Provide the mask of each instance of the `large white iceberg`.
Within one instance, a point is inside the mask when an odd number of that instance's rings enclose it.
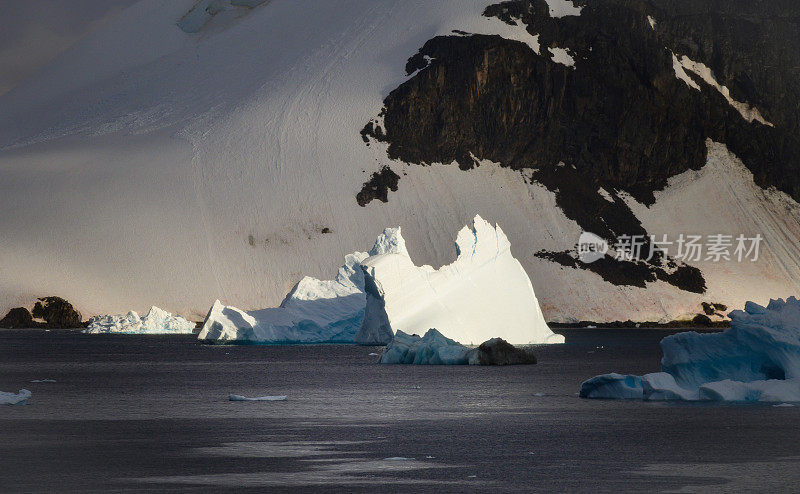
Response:
[[[392,253],[408,253],[399,228],[388,228],[380,235],[369,253],[357,252],[345,256],[345,263],[339,270],[335,279],[324,281],[309,277],[302,279],[286,297],[279,307],[247,312],[228,306],[216,300],[209,313],[198,337],[202,340],[225,342],[278,343],[356,343],[356,334],[362,326],[365,312],[366,298],[364,291],[364,275],[360,263],[371,256]]]
[[[356,339],[363,343],[385,343],[397,331],[420,334],[434,327],[444,336],[463,344],[475,345],[495,337],[501,338],[512,344],[564,343],[563,336],[554,334],[546,324],[530,280],[522,265],[512,256],[509,241],[499,226],[494,227],[477,215],[473,221],[473,228],[465,227],[458,233],[456,241],[457,260],[437,270],[429,266],[416,267],[406,251],[376,255],[361,262],[366,278],[367,303],[363,326]]]
[[[180,316],[175,316],[153,305],[145,316],[140,317],[135,311],[131,311],[124,315],[102,315],[91,318],[88,326],[84,333],[93,334],[118,333],[131,334],[191,334],[197,325]]]
[[[611,374],[595,377],[582,384],[580,395],[585,398],[640,399],[654,401],[669,400],[759,402],[800,402],[800,301],[791,296],[788,300],[772,300],[766,308],[752,302],[746,303],[744,311],[735,311],[730,314],[731,328],[722,333],[713,334],[683,333],[667,337],[661,343],[663,353],[662,372],[638,376]]]
[[[0,392],[0,405],[12,405],[25,404],[26,402],[32,395],[30,391],[25,389],[21,389],[18,393],[4,392]]]

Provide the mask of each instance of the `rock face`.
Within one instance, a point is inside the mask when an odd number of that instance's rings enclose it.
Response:
[[[408,60],[406,71],[411,77],[387,96],[379,125],[371,120],[361,133],[367,138],[388,143],[388,157],[410,163],[457,163],[464,171],[478,165],[479,160],[490,160],[521,171],[521,179],[539,182],[555,193],[559,207],[582,227],[612,242],[619,235],[648,235],[624,200],[626,194],[649,206],[670,177],[706,164],[708,138],[724,143],[744,161],[761,187],[775,187],[800,200],[800,16],[795,3],[786,1],[763,4],[743,1],[687,0],[615,0],[604,2],[576,1],[582,8],[580,15],[553,18],[544,0],[512,0],[488,7],[484,14],[510,24],[525,25],[529,33],[539,36],[540,52],[523,43],[495,36],[460,34],[433,38]],[[659,279],[689,292],[704,293],[706,286],[701,271],[658,256],[645,263],[611,260],[586,265],[568,253],[543,252],[541,257],[569,267],[593,270],[613,284],[639,286]],[[565,50],[576,63],[567,66],[549,55]]]
[[[469,360],[471,364],[484,365],[496,365],[500,366],[509,365],[531,365],[537,363],[537,359],[533,353],[529,350],[524,348],[518,348],[499,338],[494,338],[483,343],[476,349],[472,350],[469,356]]]
[[[21,308],[14,308],[9,311],[4,318],[0,320],[0,328],[7,329],[13,329],[34,328],[38,324],[34,322],[31,314],[28,309],[20,307]]]
[[[33,318],[45,320],[47,327],[54,328],[79,328],[83,327],[81,314],[75,310],[71,304],[62,298],[52,296],[41,298],[37,301],[32,312]]]

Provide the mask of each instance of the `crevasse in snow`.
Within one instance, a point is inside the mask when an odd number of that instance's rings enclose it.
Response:
[[[730,313],[731,328],[722,333],[713,334],[683,333],[667,337],[661,343],[663,353],[662,372],[638,376],[610,374],[595,377],[583,383],[580,394],[585,398],[641,399],[654,401],[661,400],[763,402],[800,401],[800,301],[792,297],[786,300],[772,300],[766,308],[749,301],[743,310]]]
[[[145,316],[140,317],[135,311],[131,311],[124,315],[102,315],[91,318],[88,326],[84,333],[92,334],[113,333],[144,334],[191,334],[196,327],[195,323],[180,316],[175,316],[153,305]]]
[[[479,216],[473,219],[473,228],[465,227],[458,233],[456,241],[457,260],[437,270],[429,266],[416,266],[406,251],[373,256],[363,262],[368,300],[364,324],[357,338],[363,341],[366,335],[372,335],[377,340],[388,338],[398,331],[421,334],[431,328],[436,328],[441,334],[462,344],[474,345],[498,336],[512,344],[564,343],[563,337],[552,332],[546,324],[529,278],[523,267],[511,254],[509,241],[499,226],[494,227]]]

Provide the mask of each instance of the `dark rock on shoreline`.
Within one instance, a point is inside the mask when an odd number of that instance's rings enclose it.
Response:
[[[44,319],[47,327],[68,329],[84,327],[81,314],[67,301],[59,297],[50,296],[38,299],[32,312],[33,317],[39,319]]]
[[[9,311],[3,319],[0,319],[0,328],[5,329],[23,329],[37,327],[30,312],[26,308],[20,307],[18,308],[14,308]]]
[[[483,343],[477,348],[471,351],[468,357],[471,365],[495,365],[499,366],[510,365],[530,365],[537,364],[537,358],[530,350],[523,348],[518,348],[511,344],[500,338],[494,338]]]

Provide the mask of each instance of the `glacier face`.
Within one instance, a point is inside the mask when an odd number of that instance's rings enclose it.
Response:
[[[773,300],[765,307],[748,301],[743,311],[738,310],[731,313],[731,328],[722,333],[713,334],[683,333],[670,336],[662,340],[662,372],[638,376],[611,374],[595,377],[581,384],[581,398],[641,399],[655,401],[665,400],[770,402],[783,401],[800,401],[800,301],[791,296],[788,300]]]
[[[279,307],[246,312],[234,307],[226,307],[217,299],[207,316],[199,336],[201,340],[225,342],[236,341],[267,343],[357,343],[356,334],[362,326],[367,302],[364,291],[365,279],[360,263],[371,256],[393,253],[408,254],[400,227],[385,229],[378,237],[369,253],[357,252],[347,255],[334,280],[320,280],[309,277],[303,278],[285,298]]]
[[[175,316],[153,305],[146,315],[141,317],[133,310],[123,315],[103,315],[92,317],[89,322],[89,326],[83,332],[89,334],[118,333],[131,334],[192,334],[196,326],[194,323],[178,315]]]
[[[376,334],[401,331],[421,334],[430,328],[435,328],[446,337],[464,344],[476,345],[497,336],[513,344],[563,343],[563,337],[552,332],[546,324],[530,280],[522,265],[512,256],[510,242],[499,226],[493,226],[479,216],[475,216],[472,228],[466,226],[459,231],[456,240],[457,260],[437,270],[429,266],[416,266],[407,253],[393,253],[374,256],[362,262],[367,281],[368,294],[376,300],[368,305],[361,334]]]

